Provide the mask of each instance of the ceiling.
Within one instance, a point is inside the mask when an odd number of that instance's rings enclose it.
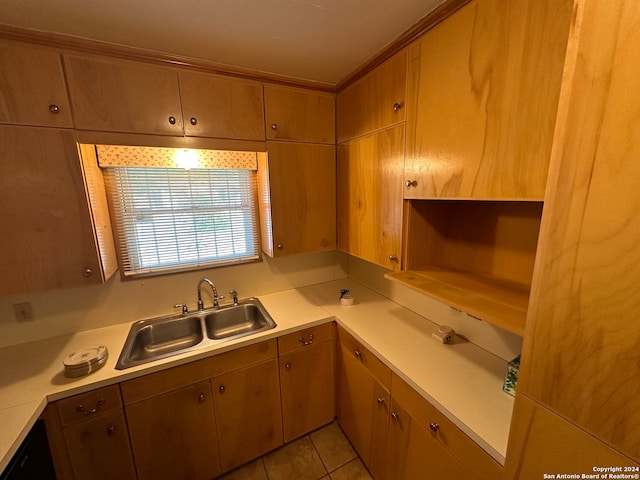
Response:
[[[441,0],[110,0],[1,0],[0,24],[15,26],[152,50],[316,82],[336,84],[388,45],[440,4]]]

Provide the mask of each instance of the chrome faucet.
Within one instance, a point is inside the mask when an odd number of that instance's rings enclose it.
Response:
[[[207,283],[211,287],[213,294],[213,308],[219,308],[219,298],[224,298],[218,296],[217,289],[215,285],[209,278],[204,278],[199,281],[197,289],[197,294],[198,298],[197,303],[197,307],[199,311],[204,310],[204,306],[201,294],[201,287],[203,283]]]

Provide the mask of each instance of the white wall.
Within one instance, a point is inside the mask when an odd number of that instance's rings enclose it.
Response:
[[[357,281],[439,325],[448,325],[473,343],[505,360],[510,361],[522,352],[522,338],[509,332],[455,310],[443,303],[414,291],[397,283],[384,279],[384,275],[388,270],[351,256],[348,256],[348,263],[349,276]]]
[[[0,298],[0,347],[28,342],[75,332],[172,313],[174,304],[187,302],[191,309],[196,308],[198,279],[208,276],[215,284],[220,294],[227,295],[230,289],[237,290],[241,298],[271,293],[347,277],[347,256],[339,252],[327,252],[270,259],[265,256],[263,262],[136,280],[121,281],[118,271],[105,285],[53,291]],[[32,302],[34,321],[19,324],[14,317],[13,303]],[[205,305],[211,305],[211,294],[206,289]]]

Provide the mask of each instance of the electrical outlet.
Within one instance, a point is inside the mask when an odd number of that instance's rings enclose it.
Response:
[[[32,304],[29,302],[22,303],[18,303],[13,305],[15,315],[17,322],[26,322],[33,321],[33,315]]]

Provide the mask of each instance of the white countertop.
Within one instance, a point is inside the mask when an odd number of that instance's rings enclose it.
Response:
[[[514,399],[501,391],[506,362],[470,343],[460,340],[450,345],[437,344],[430,335],[437,328],[435,324],[351,280],[341,280],[298,289],[285,291],[258,297],[277,324],[277,328],[247,337],[205,347],[183,354],[124,370],[114,368],[132,322],[0,349],[0,473],[5,467],[48,402],[143,375],[278,336],[334,319],[377,355],[394,371],[425,397],[499,462],[503,465]],[[104,367],[88,376],[76,379],[66,378],[63,373],[63,359],[72,352],[100,344],[108,348],[109,358]],[[341,306],[338,299],[340,288],[349,288],[357,301],[352,307]]]

